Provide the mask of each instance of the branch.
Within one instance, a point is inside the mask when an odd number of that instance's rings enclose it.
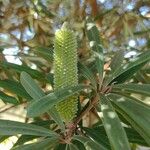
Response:
[[[2,113],[16,106],[17,105],[13,105],[1,111],[0,112],[1,113]]]
[[[28,102],[24,102],[22,103],[17,105],[13,105],[1,111],[0,112],[1,113],[2,113],[9,110],[10,109],[18,106],[24,104]]]
[[[63,139],[64,144],[65,142],[68,143],[66,142],[71,141],[72,136],[74,133],[78,124],[86,113],[90,111],[94,106],[95,108],[95,104],[97,104],[98,100],[98,94],[91,100],[91,104],[90,102],[88,106],[84,111],[82,111],[80,115],[76,118],[74,119],[76,120],[72,121],[74,122],[67,125],[66,133]]]
[[[91,102],[87,108],[82,112],[81,113],[75,120],[73,124],[75,125],[73,126],[78,126],[76,125],[80,122],[84,115],[92,109],[98,101],[98,95],[96,95],[91,101]]]

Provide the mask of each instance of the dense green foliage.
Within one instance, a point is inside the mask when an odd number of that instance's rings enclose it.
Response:
[[[122,1],[118,0],[114,1],[98,0],[77,0],[73,1],[65,0],[1,0],[0,3],[0,28],[0,100],[7,108],[0,108],[0,144],[6,140],[13,136],[17,136],[17,142],[13,145],[12,150],[87,150],[135,150],[140,146],[150,147],[150,107],[149,103],[150,97],[150,42],[149,38],[150,14],[150,0],[144,0],[130,1],[126,0]],[[16,109],[25,105],[26,118],[24,123],[11,120],[11,118],[1,118],[5,112],[12,108]],[[62,24],[69,21],[70,27],[65,26],[61,28]]]

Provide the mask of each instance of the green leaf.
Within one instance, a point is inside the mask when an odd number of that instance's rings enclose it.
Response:
[[[133,75],[141,69],[147,62],[145,62],[143,63],[138,65],[128,70],[121,75],[120,75],[109,84],[115,83],[119,84],[120,83],[124,83],[127,79],[129,81],[133,76]]]
[[[23,65],[19,65],[7,62],[2,62],[1,61],[0,66],[7,70],[8,69],[13,69],[18,73],[22,73],[20,72],[24,71],[30,74],[32,77],[37,79],[41,81],[47,81],[45,78],[44,74],[36,70],[30,68],[30,67]]]
[[[35,81],[31,78],[31,76],[25,72],[22,72],[21,75],[20,79],[22,84],[25,89],[30,95],[33,99],[37,101],[38,100],[42,98],[44,95],[45,97],[45,94]],[[50,109],[48,113],[51,115],[51,116],[61,128],[64,132],[65,128],[64,125],[58,113],[54,107],[52,109],[51,107],[51,111]]]
[[[130,143],[133,143],[144,146],[148,146],[148,145],[138,132],[135,132],[137,131],[132,128],[125,128],[126,133]]]
[[[130,60],[130,62],[120,67],[108,77],[109,78],[105,81],[106,85],[107,85],[114,82],[121,83],[125,81],[131,77],[132,77],[135,72],[136,72],[144,65],[150,60],[150,51],[146,51],[148,52],[145,52]]]
[[[130,83],[128,84],[117,84],[113,85],[112,90],[112,92],[117,92],[115,91],[120,92],[118,91],[126,92],[129,93],[127,92],[132,93],[136,93],[144,95],[150,96],[150,84],[144,84],[140,85],[142,84],[136,84]]]
[[[83,129],[86,133],[86,134],[96,141],[97,142],[104,146],[105,148],[110,150],[111,149],[110,146],[108,139],[109,138],[105,135],[107,134],[103,134],[106,132],[104,130],[104,133],[101,133],[101,130],[98,129],[98,130],[87,128],[84,127]]]
[[[60,116],[55,107],[52,107],[52,108],[48,110],[49,115],[51,116],[60,127],[63,132],[65,132],[65,126]]]
[[[86,66],[80,62],[78,64],[79,70],[84,77],[89,80],[96,90],[97,83],[96,82],[96,80],[91,70]]]
[[[53,60],[53,50],[51,48],[47,47],[37,47],[33,50],[35,50],[35,54],[36,54],[41,57],[42,57],[49,62],[52,62]]]
[[[76,145],[75,145],[71,143],[66,146],[68,146],[67,150],[79,150]]]
[[[100,83],[102,83],[103,73],[104,60],[103,51],[102,45],[100,39],[99,32],[96,26],[93,21],[89,18],[87,18],[87,22],[86,27],[87,35],[89,40],[89,44],[94,53],[96,61],[96,67],[99,74],[100,79]]]
[[[54,146],[58,143],[58,138],[54,137],[50,138],[49,138],[42,140],[42,141],[30,144],[23,145],[16,147],[12,148],[12,150],[40,150],[45,149],[43,150],[48,150]]]
[[[84,144],[79,141],[75,140],[71,142],[73,143],[73,144],[77,146],[79,150],[86,150],[86,147],[85,149]]]
[[[21,83],[22,85],[31,97],[35,100],[37,100],[46,95],[44,93],[34,80],[32,79],[30,75],[25,72],[22,72],[20,78]]]
[[[84,89],[87,86],[79,85],[78,85],[76,86],[71,87],[67,88],[69,87],[62,89],[60,89],[53,92],[55,93],[51,93],[43,97],[37,101],[33,101],[28,107],[27,110],[27,114],[29,117],[33,117],[38,116],[49,110],[59,102],[62,101],[67,98]]]
[[[0,120],[0,135],[15,135],[20,134],[25,135],[29,135],[44,136],[56,136],[54,137],[59,136],[56,133],[45,128],[35,125],[23,123],[14,121],[4,120]]]
[[[105,96],[101,95],[100,96],[100,102],[99,107],[100,107],[102,112],[102,116],[101,118],[102,120],[107,134],[111,145],[112,147],[112,149],[119,150],[130,150],[130,148],[128,140],[125,132],[122,126],[118,116],[117,117],[117,113],[116,113],[108,99]]]
[[[14,147],[21,145],[22,145],[27,142],[32,141],[35,139],[37,139],[41,137],[42,136],[28,135],[21,135],[13,146]]]
[[[119,118],[121,122],[128,126],[130,126],[130,124],[121,114],[117,112]]]
[[[66,144],[59,144],[53,149],[56,150],[65,150],[66,148]]]
[[[67,144],[65,148],[65,150],[71,150],[69,148],[69,144]]]
[[[21,84],[15,81],[6,79],[7,80],[0,80],[0,87],[4,88],[4,89],[9,91],[12,92],[12,93],[24,98],[28,99],[26,100],[31,100],[31,98],[28,94],[24,89]]]
[[[73,137],[73,141],[74,140],[80,141],[83,145],[84,144],[85,147],[89,147],[93,150],[107,150],[107,149],[103,147],[103,146],[89,138],[82,136],[78,135],[74,135]]]
[[[4,103],[17,104],[20,102],[15,98],[6,94],[5,93],[0,91],[0,98]]]
[[[144,84],[146,84],[150,83],[150,79],[147,75],[144,67],[142,69],[138,71],[135,75],[135,80]],[[146,65],[145,64],[145,66],[146,66]]]
[[[14,147],[18,145],[21,145],[34,139],[36,139],[40,137],[41,136],[27,135],[21,135],[18,139],[16,143],[13,145]],[[44,127],[44,128],[48,128],[48,130],[50,125],[56,123],[52,120],[47,120],[45,121],[41,120],[43,121],[38,121],[30,123],[31,124],[32,124]]]
[[[90,137],[94,139],[95,137],[95,140],[99,143],[98,141],[100,140],[106,143],[103,144],[107,145],[105,144],[109,145],[109,142],[107,137],[106,132],[103,126],[101,125],[98,126],[91,129],[89,128],[84,128],[84,129],[86,132],[86,134],[92,136]],[[148,145],[138,132],[134,129],[130,127],[124,127],[124,129],[127,135],[128,139],[130,143],[133,143],[145,146],[149,146]],[[107,148],[107,149],[111,149],[109,148],[111,147]]]
[[[115,72],[122,64],[124,57],[124,51],[122,50],[118,50],[120,51],[115,52],[115,54],[112,60],[111,61],[110,67],[111,69],[111,73]]]
[[[49,126],[53,124],[54,124],[56,123],[52,120],[39,120],[29,123],[32,124],[44,127],[44,128],[48,128],[49,130]]]
[[[146,144],[150,144],[150,127],[149,129],[150,121],[150,108],[149,106],[134,98],[129,98],[115,94],[110,94],[107,96],[111,99],[114,106],[119,113],[122,114],[122,115],[137,131],[145,140],[148,143]]]
[[[1,143],[5,140],[9,138],[11,136],[1,136],[0,134],[0,143]]]
[[[53,86],[54,84],[53,78],[54,80],[54,78],[52,73],[48,73],[46,77],[47,81]]]

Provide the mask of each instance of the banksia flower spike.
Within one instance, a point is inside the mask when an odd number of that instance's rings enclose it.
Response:
[[[77,43],[76,38],[74,32],[67,27],[66,23],[65,23],[60,30],[56,31],[55,35],[54,50],[54,90],[70,86],[74,86],[78,84],[77,65]],[[77,110],[78,95],[74,95],[57,104],[56,108],[64,122],[69,122],[75,117]]]

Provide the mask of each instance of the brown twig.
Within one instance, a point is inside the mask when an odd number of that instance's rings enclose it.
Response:
[[[1,111],[0,112],[1,113],[2,113],[16,106],[17,105],[13,105]]]
[[[17,105],[13,105],[1,111],[0,112],[1,113],[2,113],[9,110],[10,109],[18,106],[24,104],[28,102],[24,102],[22,103]]]
[[[81,120],[84,115],[91,110],[98,101],[98,95],[96,95],[91,101],[91,102],[87,108],[86,107],[85,111],[81,112],[81,113],[75,120],[73,124],[75,125],[73,126],[77,126],[77,125]]]

